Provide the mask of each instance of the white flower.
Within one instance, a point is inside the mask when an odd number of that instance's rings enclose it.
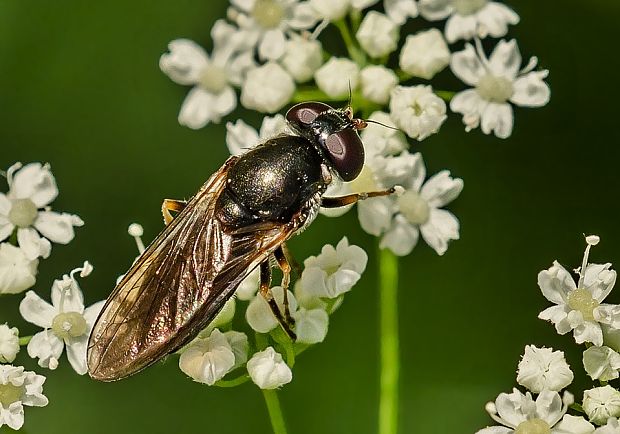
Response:
[[[392,70],[380,65],[370,65],[362,69],[359,76],[360,80],[362,95],[371,102],[384,105],[388,103],[392,89],[398,84],[398,79],[396,75]]]
[[[276,112],[289,102],[295,90],[295,84],[292,77],[278,63],[270,62],[248,72],[242,87],[241,98],[241,102],[244,107],[262,112]]]
[[[49,208],[49,204],[58,196],[58,188],[49,166],[38,163],[31,163],[22,167],[21,163],[16,163],[7,170],[7,180],[10,190],[6,195],[0,192],[0,241],[6,240],[17,227],[17,238],[19,245],[30,260],[40,257],[47,258],[51,250],[50,241],[61,244],[67,244],[75,237],[73,226],[81,226],[85,223],[76,215],[52,212]]]
[[[238,299],[248,301],[246,300],[250,300],[255,296],[259,286],[260,272],[260,267],[256,267],[241,283],[237,289],[235,294]]]
[[[385,56],[397,49],[399,35],[399,26],[391,20],[385,15],[375,11],[370,11],[365,16],[356,34],[356,37],[361,46],[371,57],[378,58]]]
[[[10,365],[0,365],[0,427],[6,425],[14,430],[18,430],[24,425],[24,406],[31,406],[42,407],[48,405],[48,399],[43,394],[43,384],[46,380],[44,376],[38,375],[32,371],[25,372],[23,367],[18,367]]]
[[[620,363],[620,354],[608,347],[604,346],[601,347],[593,346],[584,351],[583,356],[583,364],[586,371],[593,380],[608,381],[619,377]]]
[[[620,426],[619,419],[614,417],[607,419],[607,424],[598,428],[593,432],[596,434],[620,434]]]
[[[306,292],[320,298],[336,298],[349,291],[358,281],[366,268],[368,257],[365,251],[358,246],[349,245],[347,238],[343,237],[335,248],[331,245],[325,245],[319,255],[308,257],[304,262],[304,268],[301,278],[301,284]]]
[[[315,72],[314,76],[317,86],[330,97],[342,97],[348,95],[350,89],[356,89],[359,81],[359,69],[356,63],[346,58],[339,58],[333,57]]]
[[[548,270],[541,271],[538,275],[538,284],[544,296],[555,305],[546,309],[539,314],[539,318],[553,323],[558,333],[562,335],[572,330],[577,343],[591,342],[595,345],[599,346],[603,345],[603,337],[600,322],[614,322],[617,306],[601,304],[613,288],[616,278],[616,271],[610,270],[611,264],[587,264],[590,247],[588,243],[584,256],[577,285],[566,269],[556,261]]]
[[[377,236],[381,235],[380,248],[388,248],[400,256],[408,255],[417,243],[420,232],[426,243],[442,256],[447,250],[449,241],[459,239],[459,220],[447,210],[439,209],[458,197],[463,187],[463,181],[458,178],[452,178],[449,171],[445,170],[434,175],[425,182],[426,170],[421,155],[417,153],[413,155],[404,150],[399,156],[377,159],[371,172],[376,183],[382,188],[400,185],[406,189],[402,194],[385,198],[371,198],[357,208],[361,226],[366,232]]]
[[[19,340],[18,333],[19,335],[19,331],[16,327],[9,328],[7,324],[0,324],[0,363],[12,363],[20,349]]]
[[[345,16],[349,9],[351,0],[307,0],[312,9],[318,17],[331,21],[339,20]]]
[[[244,40],[243,35],[236,29],[222,20],[218,20],[213,27],[211,33],[214,48],[210,57],[196,42],[185,39],[178,39],[170,42],[168,47],[170,52],[161,56],[159,64],[162,71],[178,84],[194,86],[190,91],[184,101],[178,116],[179,123],[194,129],[199,129],[211,122],[218,123],[222,117],[231,112],[237,106],[236,95],[232,85],[241,85],[246,71],[254,67],[252,52],[247,50],[252,41]]]
[[[519,23],[519,17],[513,10],[498,2],[485,0],[419,0],[420,14],[426,19],[432,21],[447,19],[445,30],[446,38],[451,44],[459,39],[470,39],[476,36],[483,38],[490,36],[497,38],[503,36],[507,33],[509,24],[513,25]]]
[[[54,280],[51,291],[51,305],[41,298],[34,291],[28,291],[19,308],[21,315],[28,321],[45,329],[34,335],[28,345],[27,350],[30,357],[39,359],[38,364],[42,367],[54,369],[58,366],[58,360],[61,355],[65,344],[67,348],[67,357],[72,367],[78,374],[83,375],[87,372],[86,357],[87,345],[90,332],[95,321],[105,302],[100,301],[85,309],[82,292],[74,276],[75,274],[84,271],[84,267],[75,269],[68,275],[63,276],[62,280]]]
[[[38,264],[38,259],[29,260],[23,250],[8,243],[0,243],[0,294],[17,294],[31,287],[35,284]]]
[[[250,149],[259,144],[286,131],[287,127],[287,123],[284,117],[277,113],[275,116],[267,116],[263,118],[262,124],[259,132],[241,120],[237,120],[235,123],[229,122],[226,125],[227,132],[226,137],[226,143],[231,155],[240,155],[246,152]]]
[[[271,310],[268,303],[262,295],[258,294],[253,299],[248,306],[246,310],[246,320],[252,329],[260,333],[268,333],[279,325],[278,321]],[[283,288],[279,286],[271,287],[271,291],[281,312],[284,312],[284,295]],[[297,309],[297,302],[292,292],[288,289],[287,298],[288,296],[289,309],[292,315]]]
[[[208,326],[212,328],[217,328],[230,323],[233,319],[235,314],[236,306],[235,299],[236,298],[232,297],[225,303],[222,309],[216,316]]]
[[[372,160],[379,156],[385,156],[398,154],[408,148],[408,143],[404,133],[396,128],[389,114],[378,111],[370,115],[369,119],[393,128],[386,128],[385,126],[372,123],[368,123],[367,127],[361,131],[361,138],[364,144],[366,163],[372,163]]]
[[[236,22],[247,39],[256,41],[260,60],[277,60],[284,54],[287,40],[286,36],[293,31],[307,29],[316,24],[318,18],[314,11],[306,1],[290,0],[230,0],[234,8],[229,9],[228,15],[231,20]]]
[[[562,434],[588,434],[594,432],[594,427],[582,417],[577,417],[565,414],[568,408],[574,401],[573,396],[565,391],[562,399],[557,392],[545,390],[540,393],[534,402],[529,391],[524,395],[515,388],[511,394],[501,393],[494,403],[490,401],[486,406],[486,410],[493,419],[503,426],[488,427],[480,430],[475,434],[520,434],[539,433]]]
[[[468,132],[480,125],[484,134],[494,133],[498,138],[506,138],[511,135],[513,127],[513,110],[509,102],[519,106],[530,107],[540,107],[546,105],[550,98],[550,90],[544,80],[548,75],[548,70],[533,71],[537,64],[537,59],[533,56],[527,66],[520,70],[522,60],[515,39],[508,42],[503,40],[498,43],[489,59],[485,55],[479,41],[476,41],[476,50],[469,42],[463,50],[453,54],[450,63],[453,73],[465,83],[474,87],[456,94],[449,103],[452,111],[463,114],[463,122]]]
[[[390,102],[390,114],[394,123],[410,137],[420,141],[437,132],[447,117],[446,114],[446,106],[443,100],[433,93],[431,86],[419,85],[410,87],[398,86],[392,90]]]
[[[302,83],[312,79],[315,72],[323,63],[323,53],[321,44],[318,40],[295,35],[291,35],[291,39],[287,43],[286,50],[281,62],[284,67],[298,83]]]
[[[271,347],[269,347],[263,351],[255,353],[247,363],[247,370],[253,382],[261,389],[276,389],[288,383],[292,380],[292,372],[288,365],[283,361],[282,356]]]
[[[391,20],[400,25],[404,24],[409,17],[416,17],[418,14],[418,9],[415,0],[383,0],[383,5],[387,15]],[[376,4],[380,0],[351,0],[351,7],[359,10],[364,9]]]
[[[226,336],[217,329],[212,331],[209,337],[196,339],[184,350],[179,359],[179,366],[181,370],[195,381],[209,385],[213,385],[231,371],[235,365],[235,354]]]
[[[531,391],[535,393],[539,393],[544,390],[559,391],[563,389],[573,381],[574,375],[566,361],[562,351],[554,351],[550,348],[538,348],[532,345],[525,346],[525,352],[518,366],[517,382]]]
[[[583,409],[589,417],[590,421],[599,425],[606,423],[609,417],[620,417],[620,392],[608,385],[599,387],[584,391],[583,403],[582,405]]]
[[[402,70],[414,76],[430,80],[439,72],[443,70],[450,62],[450,52],[446,43],[440,31],[434,28],[419,32],[414,35],[407,36],[405,43],[400,53],[399,64]]]

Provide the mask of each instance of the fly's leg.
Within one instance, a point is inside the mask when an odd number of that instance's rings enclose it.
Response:
[[[289,263],[290,265],[297,275],[297,276],[301,276],[302,271],[302,267],[292,254],[287,245],[283,243],[281,246],[283,252],[285,257]]]
[[[294,325],[294,320],[291,315],[290,312],[288,296],[288,290],[290,283],[291,266],[288,260],[282,247],[278,247],[274,252],[274,256],[283,274],[281,285],[283,289],[284,298],[283,302],[285,311],[284,314],[286,320],[289,325]]]
[[[164,199],[161,209],[165,224],[168,225],[174,218],[170,211],[178,212],[177,213],[183,210],[188,203],[185,201],[170,199]]]
[[[397,192],[398,187],[393,187],[389,189],[384,191],[367,192],[361,193],[356,193],[338,197],[323,197],[321,203],[321,207],[328,208],[336,208],[345,206],[356,203],[360,200],[364,200],[369,198],[376,197],[385,196],[393,194]]]
[[[260,284],[259,291],[261,295],[267,302],[272,312],[288,336],[294,341],[296,340],[296,336],[285,319],[282,315],[270,288],[271,284],[271,269],[268,259],[260,264]],[[285,290],[284,294],[286,294]]]

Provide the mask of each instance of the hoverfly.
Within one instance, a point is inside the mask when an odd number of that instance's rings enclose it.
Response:
[[[189,201],[164,200],[162,207],[166,227],[135,262],[108,298],[91,332],[87,356],[88,372],[92,378],[103,381],[113,381],[132,375],[184,346],[212,321],[245,277],[256,267],[260,267],[260,292],[284,329],[294,341],[293,322],[285,299],[282,313],[271,293],[271,263],[277,264],[283,272],[282,285],[286,290],[290,282],[291,264],[287,258],[285,243],[289,238],[305,229],[316,217],[320,207],[341,207],[365,198],[391,194],[395,190],[354,194],[338,197],[322,197],[335,176],[350,182],[360,174],[364,161],[364,148],[357,131],[366,127],[366,121],[354,118],[351,108],[335,109],[318,101],[296,104],[285,115],[293,134],[283,134],[268,140],[239,157],[230,157]]]

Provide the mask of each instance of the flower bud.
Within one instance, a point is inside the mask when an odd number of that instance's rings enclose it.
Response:
[[[289,383],[292,379],[292,372],[288,365],[283,360],[282,356],[273,349],[273,347],[269,347],[263,351],[255,353],[247,364],[247,370],[253,382],[262,389],[275,389],[285,384]]]
[[[620,392],[608,385],[591,389],[584,392],[583,404],[582,406],[589,418],[591,422],[595,423],[600,425],[606,423],[609,417],[616,417],[620,416]]]
[[[398,45],[399,33],[399,29],[397,25],[385,15],[375,11],[370,11],[365,16],[356,35],[361,47],[372,57],[377,58],[387,55],[395,50]]]
[[[295,90],[295,84],[292,77],[278,64],[273,62],[269,62],[248,72],[242,87],[240,100],[244,107],[262,112],[276,112],[289,102]]]
[[[17,328],[9,328],[7,324],[0,324],[0,363],[12,363],[20,349],[18,336],[19,332]]]
[[[437,73],[444,69],[450,63],[450,52],[446,43],[441,33],[438,29],[434,28],[429,30],[419,32],[414,35],[407,36],[406,41],[401,51],[399,63],[402,70],[414,76],[423,78],[429,80]]]

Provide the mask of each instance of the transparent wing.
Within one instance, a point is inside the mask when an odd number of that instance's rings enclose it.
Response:
[[[137,260],[111,294],[94,326],[89,340],[88,355],[89,373],[93,378],[104,381],[121,379],[144,368],[184,345],[199,333],[216,315],[250,271],[267,258],[281,244],[293,234],[296,228],[291,224],[263,224],[248,228],[241,232],[227,232],[214,216],[216,201],[225,185],[227,172],[236,160],[230,160],[205,183],[198,193],[189,201],[185,209],[174,219]]]

